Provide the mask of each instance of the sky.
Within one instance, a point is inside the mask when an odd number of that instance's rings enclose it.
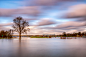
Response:
[[[0,30],[6,30],[13,29],[12,26],[14,23],[13,24],[13,19],[15,19],[15,18],[20,16],[28,22],[29,22],[29,25],[31,25],[27,28],[30,28],[30,32],[26,33],[30,35],[35,35],[50,34],[54,34],[58,35],[63,33],[64,32],[71,33],[78,32],[82,32],[86,31],[85,29],[86,17],[86,0],[0,0]],[[13,33],[16,35],[19,33],[15,32]]]

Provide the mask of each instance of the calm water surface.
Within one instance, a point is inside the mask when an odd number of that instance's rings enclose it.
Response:
[[[66,39],[52,38],[22,38],[20,42],[17,38],[15,39],[0,39],[0,57],[86,57],[86,38],[71,39]]]

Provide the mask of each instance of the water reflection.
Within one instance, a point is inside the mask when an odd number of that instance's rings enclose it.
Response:
[[[70,39],[66,39],[54,38],[30,38],[32,39],[28,38],[23,38],[19,40],[20,39],[16,38],[14,39],[0,39],[0,57],[86,57],[86,38],[79,38],[75,39],[75,38]]]
[[[77,39],[77,37],[60,37],[60,39]]]

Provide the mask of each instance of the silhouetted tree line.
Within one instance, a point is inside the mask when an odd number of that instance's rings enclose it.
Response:
[[[13,33],[13,29],[12,31],[11,29],[7,31],[1,30],[0,33],[0,38],[12,38]]]
[[[64,32],[60,35],[57,36],[68,37],[77,37],[78,36],[79,37],[86,36],[86,32],[82,32],[74,33],[68,33]]]

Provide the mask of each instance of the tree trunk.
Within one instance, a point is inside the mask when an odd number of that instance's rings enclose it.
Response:
[[[21,33],[19,33],[19,40],[21,40]]]

